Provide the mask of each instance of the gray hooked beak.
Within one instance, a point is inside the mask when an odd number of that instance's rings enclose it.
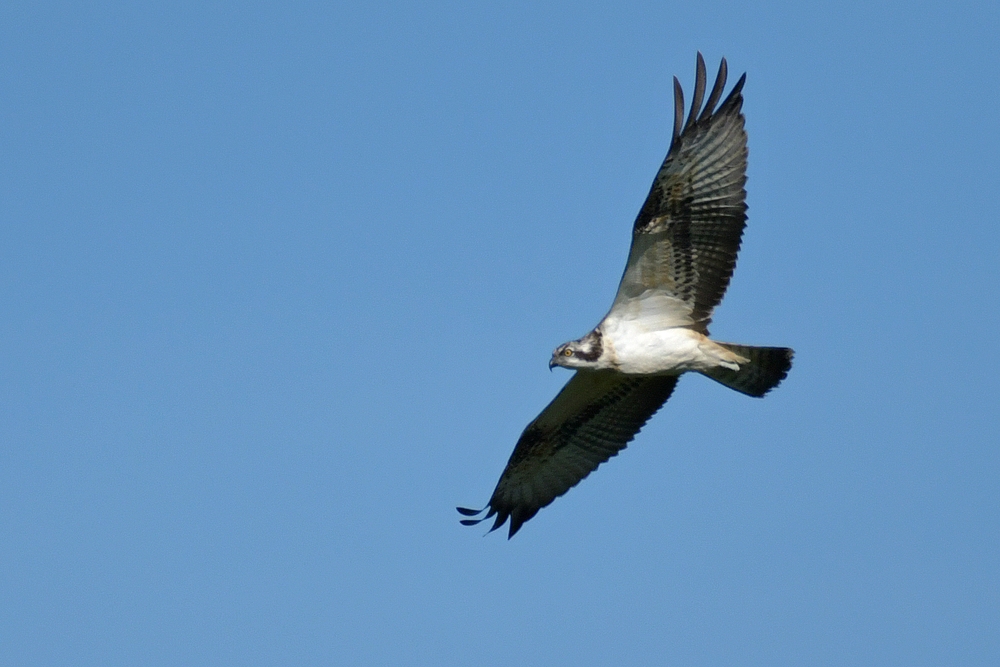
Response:
[[[553,356],[548,365],[550,372],[551,372],[553,368],[557,365],[555,361],[555,357]]]

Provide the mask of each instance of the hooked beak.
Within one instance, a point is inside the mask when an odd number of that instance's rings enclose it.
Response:
[[[550,372],[551,372],[556,365],[555,357],[553,357],[550,361],[548,365]]]

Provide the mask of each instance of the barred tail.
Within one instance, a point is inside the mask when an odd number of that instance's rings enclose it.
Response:
[[[750,396],[761,397],[781,382],[786,376],[792,364],[793,350],[788,348],[759,347],[725,343],[717,343],[724,348],[749,360],[749,363],[741,363],[738,372],[720,366],[703,374],[735,390]]]

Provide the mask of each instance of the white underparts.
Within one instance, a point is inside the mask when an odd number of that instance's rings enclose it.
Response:
[[[739,364],[747,361],[701,334],[685,327],[675,327],[651,331],[636,320],[608,317],[598,326],[603,338],[603,355],[597,360],[596,367],[612,369],[629,374],[670,374],[688,371],[705,371],[720,367],[739,371]]]

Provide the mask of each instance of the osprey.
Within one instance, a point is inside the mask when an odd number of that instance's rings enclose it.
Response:
[[[725,87],[728,66],[724,58],[707,101],[702,109],[706,84],[705,63],[698,53],[693,102],[685,123],[683,93],[679,81],[674,77],[674,123],[671,145],[633,226],[631,247],[624,274],[610,311],[588,335],[555,348],[549,364],[577,370],[553,401],[524,429],[486,507],[478,511],[459,507],[459,513],[470,518],[489,510],[482,518],[461,520],[463,525],[474,525],[495,515],[491,533],[510,519],[509,538],[529,519],[625,447],[671,394],[681,374],[693,370],[749,396],[761,397],[781,382],[791,367],[793,349],[751,346],[713,341],[707,335],[712,312],[721,300],[733,273],[746,221],[747,138],[741,106],[745,73],[715,111]]]

